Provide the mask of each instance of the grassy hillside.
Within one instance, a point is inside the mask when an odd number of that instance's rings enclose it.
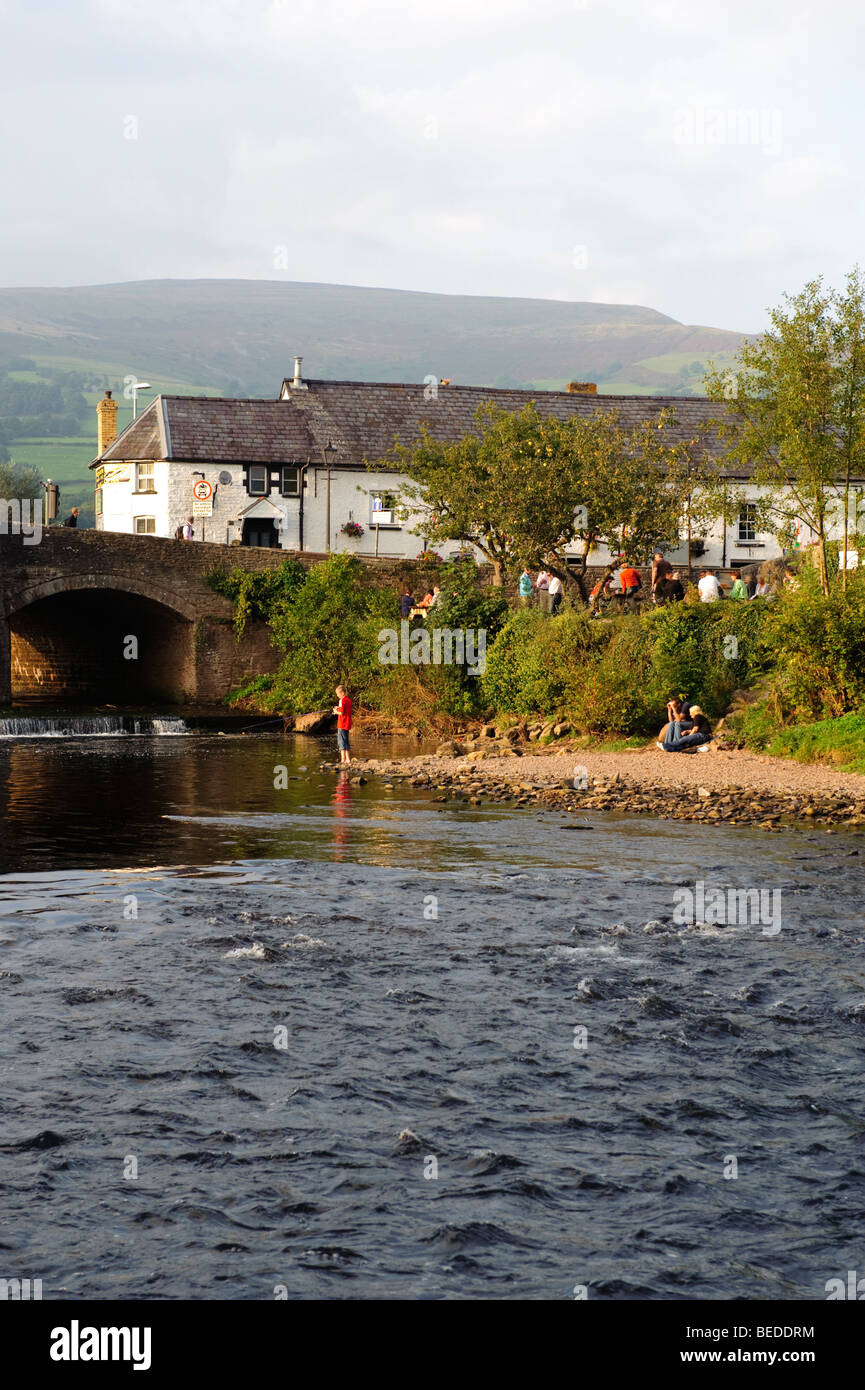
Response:
[[[297,353],[304,356],[304,371],[309,377],[420,382],[431,374],[465,384],[556,389],[573,379],[596,381],[603,392],[626,394],[695,394],[709,356],[721,363],[735,351],[743,335],[723,330],[683,325],[657,311],[639,306],[432,294],[286,281],[161,281],[69,288],[0,290],[0,446],[18,462],[32,464],[61,484],[61,508],[82,505],[85,524],[92,524],[92,478],[88,470],[96,445],[95,404],[105,387],[112,387],[120,404],[119,428],[131,419],[131,402],[123,398],[123,382],[131,377],[151,382],[157,392],[275,396]]]
[[[204,281],[152,281],[80,288],[0,290],[0,360],[23,354],[46,366],[89,370],[121,379],[131,373],[165,387],[171,380],[254,394],[272,394],[291,369],[294,353],[304,354],[304,369],[311,377],[421,381],[429,373],[474,385],[561,385],[571,379],[589,379],[614,392],[625,382],[659,393],[695,385],[699,374],[687,375],[691,364],[736,349],[741,334],[685,325],[645,307],[542,300],[457,296],[288,282]]]

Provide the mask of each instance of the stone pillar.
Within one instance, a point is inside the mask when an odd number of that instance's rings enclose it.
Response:
[[[97,456],[101,455],[117,437],[117,402],[113,400],[111,390],[106,390],[104,398],[97,404]]]

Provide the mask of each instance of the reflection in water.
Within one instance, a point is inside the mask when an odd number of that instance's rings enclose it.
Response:
[[[350,785],[346,776],[317,768],[322,757],[333,757],[332,743],[279,735],[250,737],[205,735],[174,739],[25,741],[0,744],[0,796],[4,811],[0,842],[0,871],[57,867],[136,866],[171,863],[204,863],[266,854],[275,857],[343,855],[351,834],[374,837],[384,862],[399,862],[391,842],[393,833],[366,824],[375,803],[371,788]],[[378,741],[365,748],[366,755],[388,756],[404,750],[396,743]],[[286,765],[288,785],[275,786],[274,765]],[[332,832],[323,836],[323,814]],[[341,827],[333,834],[333,820]]]
[[[339,860],[344,859],[344,851],[349,841],[349,825],[342,823],[350,816],[352,797],[348,772],[338,772],[332,799],[334,814],[334,832],[333,836],[334,850],[334,859]]]

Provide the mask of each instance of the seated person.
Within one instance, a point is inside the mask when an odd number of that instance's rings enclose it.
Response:
[[[611,588],[613,576],[609,575],[603,582],[600,578],[591,590],[589,598],[589,611],[593,612],[608,602],[611,596]]]
[[[660,731],[658,738],[658,744],[663,742],[672,724],[678,721],[682,726],[682,732],[690,731],[691,725],[691,704],[682,696],[675,696],[667,702],[667,722]]]
[[[657,604],[662,605],[670,602],[684,600],[685,590],[680,578],[674,573],[673,573],[658,580],[655,590],[655,599]]]
[[[431,608],[439,606],[441,599],[441,591],[439,585],[434,585],[433,588],[432,593],[428,607]]]
[[[406,587],[401,598],[401,618],[405,619],[409,618],[415,605],[414,600],[410,588]]]
[[[688,752],[707,744],[711,739],[711,725],[698,704],[690,707],[690,719],[671,721],[663,743],[657,743],[665,752]],[[683,730],[683,725],[688,726]]]
[[[417,602],[410,612],[409,617],[421,616],[425,617],[433,601],[433,593],[429,590],[422,599]]]

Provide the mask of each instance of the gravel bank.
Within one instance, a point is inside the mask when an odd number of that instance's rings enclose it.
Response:
[[[572,812],[611,810],[666,818],[757,825],[769,831],[794,821],[851,828],[865,827],[865,776],[818,765],[806,764],[713,747],[707,754],[671,755],[652,747],[612,754],[556,746],[542,751],[522,751],[516,744],[508,757],[497,749],[476,750],[464,757],[429,754],[400,759],[368,759],[352,763],[351,776],[407,779],[414,785],[437,791],[439,800],[466,800],[471,804],[490,802],[545,806]]]

